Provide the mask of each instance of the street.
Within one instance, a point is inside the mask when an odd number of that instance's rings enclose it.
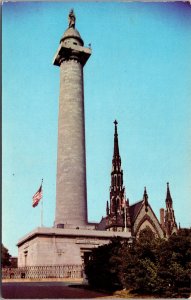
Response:
[[[101,292],[92,291],[82,287],[73,284],[68,282],[12,282],[2,282],[2,288],[1,297],[7,299],[41,299],[45,298],[50,299],[77,299],[100,298],[109,296],[109,294],[99,293]]]

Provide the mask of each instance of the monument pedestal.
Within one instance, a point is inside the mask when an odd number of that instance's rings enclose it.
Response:
[[[124,239],[129,239],[131,234],[127,232],[114,232],[94,230],[67,229],[53,228],[38,227],[25,236],[19,241],[17,245],[19,249],[18,260],[18,267],[31,266],[40,266],[73,265],[82,265],[86,256],[90,254],[93,248],[106,244],[108,244],[111,239],[116,236],[120,236]]]

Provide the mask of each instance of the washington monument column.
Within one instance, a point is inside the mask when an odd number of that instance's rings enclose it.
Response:
[[[54,58],[53,64],[60,67],[60,88],[59,111],[58,134],[57,174],[56,201],[55,227],[74,228],[78,227],[84,228],[87,224],[87,203],[86,180],[86,167],[85,144],[84,102],[83,72],[83,68],[91,53],[90,49],[84,47],[84,43],[79,33],[75,28],[75,24],[76,18],[72,9],[69,14],[69,25],[60,41],[60,45]]]

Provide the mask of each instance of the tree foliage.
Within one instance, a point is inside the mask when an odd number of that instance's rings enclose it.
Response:
[[[112,242],[108,245],[104,245],[97,248],[93,249],[89,262],[85,265],[85,272],[88,277],[89,284],[97,288],[101,288],[111,290],[121,287],[119,275],[119,267],[122,263],[122,259],[120,255],[121,243],[121,239],[117,238],[112,240]]]
[[[138,239],[134,241],[132,245],[118,238],[114,239],[107,245],[105,245],[93,250],[90,259],[85,268],[86,273],[89,281],[89,284],[97,288],[102,288],[112,290],[123,288],[129,289],[138,292],[155,294],[160,297],[188,297],[190,290],[191,252],[191,230],[188,229],[180,230],[177,235],[173,235],[167,240],[155,238],[155,237],[151,231],[145,228],[140,234]]]
[[[11,255],[9,253],[7,248],[2,244],[1,247],[1,263],[2,267],[7,267],[11,265],[10,261]]]

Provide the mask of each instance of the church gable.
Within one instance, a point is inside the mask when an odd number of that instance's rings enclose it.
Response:
[[[146,228],[150,228],[152,231],[156,236],[161,238],[164,237],[164,234],[160,224],[150,205],[149,204],[145,205],[144,200],[136,216],[134,216],[134,220],[132,228],[133,234],[136,237],[138,237],[141,230],[145,229]]]

